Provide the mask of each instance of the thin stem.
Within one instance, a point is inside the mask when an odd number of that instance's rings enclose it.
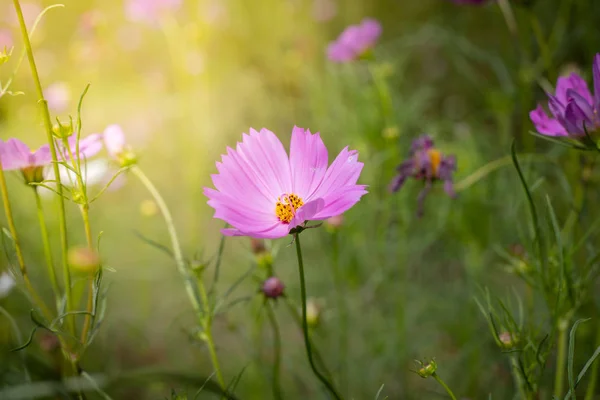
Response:
[[[560,398],[564,390],[564,373],[566,360],[567,350],[567,344],[568,338],[567,331],[568,321],[564,320],[559,320],[558,325],[558,333],[559,331],[557,346],[557,358],[555,378],[554,391],[554,396]]]
[[[299,234],[295,234],[295,239],[299,270],[301,290],[302,312],[302,324],[305,344],[308,360],[311,368],[314,374],[325,386],[335,399],[340,400],[342,399],[342,397],[324,375],[319,372],[313,360],[313,355],[311,347],[311,343],[308,330],[306,297],[306,288],[302,255],[299,237]]]
[[[173,252],[178,271],[183,278],[186,291],[195,313],[205,328],[205,337],[210,353],[212,364],[222,389],[226,390],[225,383],[221,373],[210,328],[211,320],[210,312],[206,313],[207,317],[203,317],[201,304],[201,300],[198,295],[198,291],[201,291],[202,301],[205,306],[205,311],[209,309],[208,300],[203,282],[200,280],[196,283],[187,266],[182,254],[181,248],[172,217],[168,208],[164,200],[156,188],[153,184],[138,166],[132,166],[131,170],[146,188],[153,197],[163,216],[172,244]]]
[[[87,315],[85,315],[84,322],[81,334],[81,342],[85,344],[87,340],[87,335],[93,321],[93,316],[92,314],[94,302],[94,298],[93,294],[94,290],[94,277],[95,271],[91,271],[89,279],[86,306]],[[93,244],[92,240],[91,227],[89,221],[89,207],[86,199],[86,203],[81,206],[81,210],[82,216],[88,248],[93,249]]]
[[[281,336],[279,326],[273,308],[273,304],[268,304],[266,308],[269,319],[273,330],[274,356],[273,366],[272,381],[272,387],[274,398],[277,400],[283,399],[280,381],[281,350]]]
[[[523,400],[528,400],[530,397],[524,383],[523,378],[521,375],[520,369],[518,364],[517,357],[513,353],[510,358],[512,368],[513,372],[513,376],[515,381],[515,385]]]
[[[593,400],[595,395],[597,380],[598,379],[600,362],[596,360],[593,365],[590,374],[590,380],[587,387],[586,391],[585,400]],[[595,348],[600,347],[600,323],[597,323],[597,328],[596,337]]]
[[[220,368],[212,334],[212,313],[210,309],[210,305],[206,289],[202,280],[198,278],[198,286],[204,307],[204,312],[201,320],[204,330],[204,337],[208,347],[213,367],[219,383],[222,389],[226,390],[225,382]]]
[[[67,261],[68,245],[66,215],[59,168],[57,154],[52,132],[52,125],[49,111],[47,101],[45,100],[29,36],[20,5],[19,0],[13,0],[13,2],[18,19],[32,74],[42,111],[43,120],[53,162],[53,167],[56,183],[56,190],[58,194],[60,229],[63,275],[65,282],[66,312],[73,311],[73,303],[71,291],[71,281],[70,272]],[[75,336],[75,331],[74,316],[68,316],[66,320],[67,325],[72,335]]]
[[[52,285],[56,300],[57,312],[60,312],[59,303],[60,305],[61,292],[58,281],[54,264],[47,226],[45,220],[41,198],[37,189],[37,187],[33,187],[34,194],[36,202],[38,217],[42,239],[44,253],[48,270],[48,274]]]
[[[452,400],[456,400],[456,397],[451,390],[444,381],[440,378],[438,374],[434,372],[432,375],[437,382],[443,387]]]
[[[298,325],[302,329],[303,320],[301,315],[298,313],[297,308],[287,296],[285,298],[286,303],[294,320]],[[327,368],[322,357],[320,353],[316,347],[312,347],[312,352],[315,359],[317,363],[319,363],[321,368],[326,373],[324,374],[331,378],[331,374]]]

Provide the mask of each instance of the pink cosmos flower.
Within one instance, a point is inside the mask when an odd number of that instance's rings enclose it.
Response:
[[[48,144],[42,146],[38,149],[33,151],[24,143],[17,139],[12,138],[3,143],[0,139],[0,157],[3,170],[20,170],[26,175],[36,173],[41,174],[41,169],[45,166],[51,164],[52,158]],[[102,147],[101,139],[100,135],[94,134],[80,140],[79,146],[80,158],[87,158],[91,157],[100,151]],[[68,139],[72,154],[76,153],[76,139],[74,135]],[[63,144],[57,144],[57,148],[61,150],[61,153],[68,157],[64,150]],[[40,174],[35,176],[39,178]]]
[[[293,127],[289,159],[282,144],[274,133],[264,128],[259,132],[250,128],[250,134],[244,134],[242,142],[237,144],[235,149],[227,148],[227,153],[217,165],[218,174],[211,176],[216,189],[205,188],[204,193],[209,199],[208,204],[215,209],[214,217],[224,220],[234,228],[221,230],[226,236],[249,236],[255,238],[278,238],[286,236],[294,228],[309,220],[323,220],[347,211],[366,193],[366,186],[356,184],[364,164],[358,161],[358,152],[344,148],[328,168],[328,152],[320,136],[302,128]]]
[[[120,126],[115,124],[112,124],[107,127],[104,132],[103,135],[105,146],[110,156],[116,159],[118,159],[125,149],[125,136]]]
[[[371,18],[366,18],[358,25],[352,25],[346,28],[337,39],[328,46],[327,53],[330,60],[336,62],[348,62],[359,58],[375,45],[381,34],[382,30],[380,23],[376,20]]]
[[[70,90],[66,83],[62,82],[57,82],[48,86],[44,91],[44,95],[48,103],[49,109],[54,113],[63,113],[68,109],[71,96]]]

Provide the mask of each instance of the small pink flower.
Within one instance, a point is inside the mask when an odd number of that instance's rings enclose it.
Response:
[[[118,125],[114,124],[108,126],[105,130],[103,134],[104,141],[107,151],[112,158],[118,159],[125,149],[125,136],[120,126]]]
[[[212,175],[212,180],[217,190],[205,187],[204,192],[209,199],[208,204],[215,209],[214,217],[224,220],[234,228],[221,230],[226,236],[248,236],[256,238],[278,238],[286,236],[294,228],[309,220],[323,220],[347,211],[366,193],[366,186],[356,184],[364,164],[358,161],[358,152],[344,148],[328,168],[328,152],[319,134],[311,134],[309,130],[294,127],[292,134],[289,159],[282,144],[275,134],[265,128],[259,132],[251,128],[249,135],[244,133],[242,142],[237,144],[236,149],[228,148],[227,153],[217,165],[218,174]]]
[[[327,53],[330,60],[336,62],[348,62],[356,59],[362,56],[376,44],[382,32],[381,24],[376,20],[371,18],[366,18],[358,25],[352,25],[346,28],[337,39],[328,46]]]
[[[3,170],[24,170],[48,165],[52,162],[52,158],[48,144],[43,145],[38,149],[33,151],[25,144],[16,138],[12,138],[4,142],[0,141],[0,157]],[[87,158],[91,157],[100,151],[102,147],[101,139],[100,135],[95,134],[82,139],[79,144],[80,158]],[[68,139],[72,154],[76,153],[76,138],[72,136]],[[57,149],[68,158],[68,152],[65,152],[63,145],[57,143]]]
[[[10,31],[5,29],[0,29],[0,52],[2,52],[5,48],[9,50],[13,47],[13,40],[12,35]]]

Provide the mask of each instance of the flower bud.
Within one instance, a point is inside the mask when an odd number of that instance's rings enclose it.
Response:
[[[38,166],[34,166],[30,167],[26,167],[21,170],[26,184],[35,183],[40,183],[44,181],[43,171],[44,167]]]
[[[158,209],[157,205],[153,200],[149,199],[142,201],[140,205],[140,212],[143,216],[150,217],[154,216],[158,213]]]
[[[5,46],[4,48],[1,52],[0,50],[0,65],[2,65],[8,61],[11,55],[12,51],[11,49],[9,52]]]
[[[82,272],[95,272],[100,265],[100,258],[96,251],[87,247],[73,247],[68,251],[67,258],[69,266],[75,270]]]
[[[307,300],[306,309],[306,317],[307,323],[309,327],[316,327],[320,321],[321,307],[315,299],[311,298]]]
[[[437,368],[437,364],[433,358],[431,361],[427,362],[416,361],[420,364],[420,368],[416,371],[418,375],[422,377],[422,378],[426,378],[433,375],[436,372]]]
[[[264,244],[264,240],[260,239],[252,238],[250,238],[251,243],[251,247],[253,254],[257,255],[262,253],[266,251],[265,245]]]
[[[262,293],[268,298],[275,299],[282,296],[284,293],[285,286],[281,280],[274,276],[272,276],[263,282],[261,289]]]
[[[505,331],[506,332],[503,332],[498,335],[498,339],[500,343],[500,346],[505,349],[511,349],[515,347],[518,343],[518,338],[516,334],[513,334],[509,332]]]
[[[65,139],[71,136],[74,132],[73,121],[71,116],[69,122],[64,124],[57,118],[56,119],[57,123],[53,125],[52,130],[55,138],[60,139]]]
[[[327,230],[332,231],[334,231],[343,226],[344,220],[343,214],[339,214],[341,215],[334,216],[329,218],[325,220],[325,225]]]

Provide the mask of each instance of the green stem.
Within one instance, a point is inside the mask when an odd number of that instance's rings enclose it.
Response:
[[[443,387],[452,400],[456,400],[456,397],[451,390],[443,380],[434,372],[432,375],[437,382]]]
[[[61,295],[61,291],[59,286],[55,268],[54,265],[47,227],[45,220],[41,198],[37,189],[37,187],[33,187],[34,194],[36,202],[38,217],[42,239],[44,253],[48,270],[48,274],[55,294],[57,308],[57,312],[60,312],[59,307]]]
[[[564,375],[567,351],[567,347],[568,335],[567,333],[568,321],[564,320],[559,320],[558,325],[558,330],[559,332],[557,346],[557,357],[555,378],[554,391],[554,396],[561,399],[564,389]]]
[[[279,326],[273,308],[273,304],[268,304],[266,308],[269,319],[273,330],[274,353],[272,384],[273,395],[276,400],[280,400],[283,399],[280,381],[281,350],[281,336]]]
[[[528,400],[530,397],[524,384],[523,378],[521,375],[520,369],[517,360],[517,358],[513,353],[510,358],[512,368],[513,372],[513,376],[515,381],[515,385],[523,400]]]
[[[13,0],[28,58],[33,79],[41,106],[45,129],[49,145],[53,163],[53,169],[56,181],[56,190],[58,194],[61,248],[62,254],[62,262],[66,302],[65,312],[73,311],[73,302],[71,290],[71,281],[70,272],[67,261],[68,244],[66,216],[64,200],[62,193],[63,188],[61,182],[57,154],[55,144],[53,137],[51,120],[47,102],[44,96],[29,36],[20,5],[19,0]],[[68,327],[72,335],[75,336],[75,331],[74,316],[64,317]]]
[[[599,373],[600,361],[596,360],[593,365],[590,374],[590,380],[587,387],[586,391],[585,400],[593,400],[595,395],[597,381]],[[597,328],[595,347],[596,348],[600,347],[600,323],[597,323]]]
[[[314,362],[310,339],[308,329],[306,298],[306,288],[302,255],[299,234],[295,234],[296,249],[298,261],[301,290],[302,312],[302,324],[305,344],[308,360],[311,368],[315,376],[321,381],[336,400],[341,400],[342,396],[337,391],[332,384],[328,381],[326,377],[319,372]]]
[[[298,313],[296,305],[294,305],[288,297],[285,297],[286,304],[294,320],[298,325],[302,329],[303,320],[301,315]],[[326,373],[324,374],[331,378],[331,374],[327,368],[321,355],[317,348],[312,347],[312,352],[315,359],[318,364],[320,364],[321,369]]]
[[[226,386],[219,364],[215,346],[212,334],[212,313],[210,309],[210,305],[206,289],[202,280],[198,278],[198,286],[204,307],[203,317],[201,321],[204,329],[204,337],[208,347],[213,367],[219,383],[222,389],[226,391]]]
[[[175,260],[179,273],[183,278],[186,291],[195,313],[200,320],[205,329],[204,333],[214,370],[221,387],[225,392],[226,386],[219,365],[211,330],[211,316],[210,312],[206,313],[207,317],[203,317],[203,311],[201,305],[202,301],[205,306],[205,311],[209,309],[208,299],[204,285],[200,279],[196,285],[194,278],[190,273],[183,256],[180,244],[171,214],[164,200],[154,185],[137,165],[131,167],[132,173],[137,177],[150,193],[153,197],[163,216],[171,240]],[[198,290],[201,294],[202,300],[198,296]]]

